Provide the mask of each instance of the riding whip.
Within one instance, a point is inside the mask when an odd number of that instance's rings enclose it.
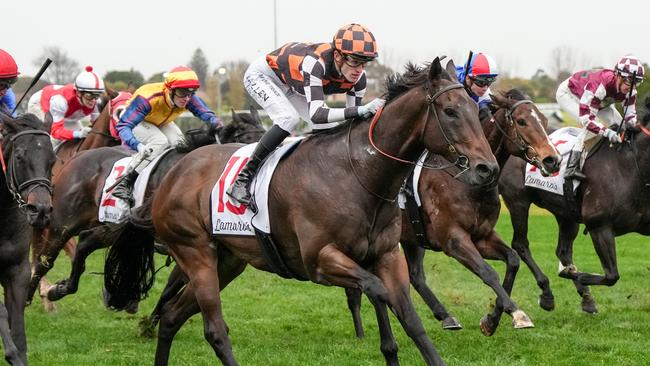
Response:
[[[466,79],[468,75],[469,69],[469,65],[473,56],[473,51],[470,50],[469,53],[467,61],[464,66],[464,74],[462,82],[464,88],[467,90]]]
[[[17,109],[19,105],[20,105],[24,98],[35,84],[40,80],[40,78],[52,62],[52,60],[48,58],[47,57],[44,63],[41,67],[37,74],[34,77],[32,81],[29,86],[16,104],[14,108],[11,113],[13,114]]]

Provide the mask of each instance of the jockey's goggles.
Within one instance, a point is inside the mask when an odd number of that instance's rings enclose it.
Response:
[[[178,88],[173,90],[175,96],[180,98],[184,98],[193,96],[196,92],[196,89],[190,88]]]
[[[91,101],[99,99],[101,95],[101,93],[82,92],[81,93],[82,98],[88,101]]]
[[[643,79],[638,77],[636,79],[632,76],[625,76],[621,75],[623,82],[624,83],[631,86],[631,85],[635,84],[638,85],[642,83]]]
[[[355,68],[361,66],[365,67],[366,64],[371,61],[370,59],[353,57],[354,56],[341,53],[343,59],[346,64],[351,67]]]
[[[487,77],[489,76],[477,76],[473,77],[469,77],[473,82],[475,84],[479,87],[489,87],[496,79],[497,78],[493,76]]]

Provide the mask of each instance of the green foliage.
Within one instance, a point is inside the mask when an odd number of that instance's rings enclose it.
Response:
[[[424,264],[428,284],[439,298],[464,326],[462,331],[443,331],[417,293],[411,288],[411,295],[429,336],[448,366],[539,365],[579,366],[608,365],[650,365],[650,354],[645,351],[650,334],[647,324],[650,313],[650,293],[648,289],[648,268],[647,238],[636,234],[618,238],[617,249],[621,280],[613,287],[591,287],[600,310],[597,315],[587,315],[580,310],[580,299],[571,281],[557,277],[557,259],[554,253],[558,229],[554,218],[537,213],[531,219],[529,237],[532,251],[541,268],[549,275],[556,299],[556,308],[552,313],[541,310],[536,302],[540,291],[522,261],[513,292],[513,298],[535,323],[535,329],[515,330],[510,324],[510,316],[504,315],[495,336],[485,338],[478,329],[479,319],[489,311],[496,296],[482,281],[457,262],[441,253],[427,251]],[[362,317],[367,337],[362,340],[355,339],[343,289],[290,280],[250,268],[222,292],[223,313],[229,328],[235,356],[241,365],[264,366],[342,365],[349,366],[385,364],[379,348],[379,336],[373,309],[366,298],[362,303]],[[138,324],[140,318],[151,311],[163,287],[169,267],[160,271],[149,297],[141,305],[137,315],[106,311],[101,304],[102,277],[92,273],[102,272],[102,251],[91,255],[78,293],[57,302],[58,310],[55,314],[45,314],[38,299],[26,310],[26,320],[30,363],[36,365],[61,366],[76,365],[149,365],[153,363],[156,341],[139,337]],[[220,364],[204,337],[203,321],[195,314],[174,337],[170,365],[211,365]],[[603,273],[588,236],[579,235],[574,247],[575,262],[582,271]],[[399,346],[399,357],[402,365],[424,365],[414,344],[405,334],[395,317],[391,314],[392,328]],[[50,280],[58,280],[69,272],[68,258],[61,256],[50,274]],[[497,226],[505,241],[509,243],[512,233],[508,214],[503,214]],[[503,264],[491,261],[502,277],[504,271]],[[164,263],[164,257],[156,256],[157,265]]]
[[[127,86],[130,85],[134,86],[136,88],[140,86],[144,83],[144,77],[141,72],[135,70],[132,68],[129,70],[114,70],[107,72],[104,77],[104,81],[108,83],[115,84],[120,82]],[[122,88],[118,90],[123,90]]]
[[[194,70],[199,80],[202,87],[205,87],[208,74],[209,64],[207,59],[201,48],[197,48],[192,56],[191,60],[189,61],[188,66]]]
[[[154,74],[147,79],[146,82],[147,83],[154,83],[163,82],[164,80],[164,76],[163,76],[165,72],[160,72],[155,74]]]

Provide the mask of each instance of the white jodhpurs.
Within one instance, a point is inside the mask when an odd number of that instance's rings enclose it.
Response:
[[[152,150],[151,154],[146,155],[141,152],[136,153],[131,161],[127,169],[128,173],[134,170],[139,174],[152,161],[162,153],[169,147],[174,147],[185,140],[182,132],[173,121],[161,127],[159,127],[149,122],[143,121],[136,126],[132,131],[134,136],[142,143]]]

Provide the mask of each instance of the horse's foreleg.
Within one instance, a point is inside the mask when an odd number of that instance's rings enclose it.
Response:
[[[519,258],[515,251],[506,245],[496,232],[492,231],[484,240],[477,240],[476,247],[482,257],[486,259],[503,261],[506,265],[506,270],[502,286],[509,298],[514,285],[515,278],[519,268]],[[510,314],[513,318],[513,326],[517,329],[533,327],[533,323],[522,310],[517,310]],[[498,324],[504,309],[498,303],[491,315],[487,315],[491,323]]]
[[[517,253],[523,262],[525,263],[532,273],[538,286],[543,291],[539,297],[538,302],[541,308],[548,311],[554,310],[555,305],[554,296],[550,287],[550,281],[533,258],[529,245],[529,241],[527,237],[528,229],[529,205],[522,206],[518,205],[514,207],[508,207],[511,213],[510,217],[513,230],[513,236],[511,246]]]
[[[430,288],[427,286],[423,264],[425,249],[414,243],[402,240],[401,244],[408,264],[409,276],[410,282],[426,303],[433,313],[435,318],[441,322],[443,329],[452,330],[462,329],[461,325],[455,317],[449,313],[442,303],[437,298]]]
[[[428,338],[422,325],[408,296],[409,290],[408,271],[404,257],[397,248],[388,255],[392,260],[385,258],[374,264],[376,268],[390,267],[389,274],[382,272],[393,286],[392,291],[402,291],[401,295],[394,294],[391,301],[388,290],[380,278],[362,268],[334,246],[330,244],[322,248],[318,254],[316,273],[312,275],[315,282],[335,285],[347,288],[358,288],[366,294],[375,308],[379,327],[381,342],[380,348],[385,358],[387,365],[399,365],[397,354],[398,348],[390,326],[386,308],[389,301],[392,306],[399,306],[398,317],[409,335],[415,342],[423,356],[427,365],[443,365],[444,363]],[[400,277],[398,281],[392,277]],[[399,264],[396,269],[395,263]]]
[[[19,352],[15,344],[11,335],[9,320],[9,315],[7,309],[4,304],[0,302],[0,336],[2,339],[5,356],[5,360],[12,365],[23,365]]]
[[[443,248],[446,254],[454,258],[476,275],[487,285],[494,291],[497,296],[494,314],[489,314],[483,317],[480,322],[480,328],[484,335],[491,336],[499,325],[500,314],[504,311],[508,314],[512,316],[515,323],[515,327],[520,328],[532,327],[533,325],[527,315],[521,311],[510,297],[507,291],[502,286],[500,282],[498,273],[484,260],[470,236],[465,230],[457,228],[450,230],[450,238],[445,244]]]
[[[360,313],[361,299],[362,292],[356,288],[345,288],[345,292],[346,294],[348,307],[352,315],[355,332],[357,338],[361,339],[365,336],[364,332],[363,325]]]
[[[24,312],[26,304],[25,300],[27,295],[27,286],[30,276],[30,268],[27,250],[24,253],[24,261],[13,268],[6,269],[8,273],[12,273],[11,277],[3,281],[5,296],[5,303],[8,313],[11,332],[11,337],[17,349],[21,364],[27,365],[27,345],[24,318]]]

